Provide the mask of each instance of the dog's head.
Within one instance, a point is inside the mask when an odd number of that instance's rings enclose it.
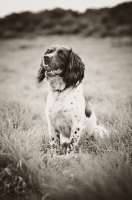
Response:
[[[45,77],[54,77],[58,76],[62,77],[63,80],[65,84],[65,88],[72,87],[74,87],[81,82],[84,76],[84,65],[81,60],[81,59],[77,54],[72,51],[72,49],[64,46],[55,45],[57,46],[53,46],[45,52],[44,56],[41,62],[37,77],[38,82],[42,82]]]

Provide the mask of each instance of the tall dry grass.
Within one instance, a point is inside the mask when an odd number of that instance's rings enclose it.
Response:
[[[38,38],[30,39],[1,41],[0,58],[0,80],[1,86],[0,90],[1,94],[0,99],[0,199],[31,199],[35,200],[42,199],[74,199],[80,200],[87,199],[93,200],[98,199],[104,199],[108,200],[115,199],[123,200],[132,198],[132,193],[131,189],[132,181],[132,121],[132,106],[131,85],[132,77],[131,68],[132,64],[131,53],[131,46],[127,45],[130,38],[116,39],[89,39],[78,37],[59,37],[54,37]],[[47,125],[44,114],[44,109],[46,100],[47,90],[46,81],[40,85],[36,84],[35,77],[45,48],[52,44],[69,44],[73,46],[76,52],[80,54],[86,66],[86,73],[84,81],[84,90],[87,97],[94,109],[100,121],[110,130],[110,137],[95,141],[91,138],[87,138],[84,134],[79,142],[80,150],[79,154],[56,157],[51,158],[49,153],[50,149],[48,141],[48,136]]]

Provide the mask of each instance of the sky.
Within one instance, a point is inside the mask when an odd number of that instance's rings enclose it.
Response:
[[[76,10],[82,12],[83,12],[88,8],[97,8],[108,7],[112,7],[120,3],[124,2],[128,2],[132,1],[132,0],[0,0],[0,17],[3,17],[10,14],[14,12],[19,13],[19,12],[28,11],[36,12],[41,11],[47,9],[51,9],[59,7],[65,9],[69,9]]]

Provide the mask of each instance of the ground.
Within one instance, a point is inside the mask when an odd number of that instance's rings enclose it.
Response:
[[[44,37],[2,40],[0,42],[0,95],[0,185],[0,199],[31,199],[35,200],[44,199],[88,199],[92,200],[99,199],[132,199],[132,194],[131,188],[132,182],[132,120],[132,94],[131,90],[132,84],[132,39],[127,37],[123,38],[107,38],[103,39],[95,38],[86,38],[78,36],[54,36],[49,37]],[[73,156],[50,157],[49,150],[47,124],[44,113],[47,92],[47,85],[45,80],[41,85],[36,83],[37,72],[43,55],[46,49],[53,44],[64,44],[72,46],[73,50],[80,55],[85,65],[85,77],[83,82],[84,92],[86,96],[93,108],[98,118],[100,123],[104,124],[110,131],[110,137],[96,141],[85,136],[82,137],[79,145],[80,149],[79,153]]]

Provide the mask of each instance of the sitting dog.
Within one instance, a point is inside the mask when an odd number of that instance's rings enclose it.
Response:
[[[69,153],[71,152],[75,152],[77,146],[81,135],[84,131],[90,136],[93,134],[97,134],[102,137],[106,133],[107,133],[106,129],[98,125],[97,119],[95,114],[84,97],[82,85],[82,81],[84,77],[84,72],[85,68],[83,63],[80,57],[75,53],[74,53],[72,49],[64,46],[55,45],[46,51],[40,65],[40,68],[38,72],[37,79],[40,84],[46,76],[48,86],[48,94],[46,106],[46,115],[48,123],[49,134],[50,138],[50,143],[52,147],[52,151],[58,154],[60,153],[60,148],[61,150],[65,149],[65,152]]]

